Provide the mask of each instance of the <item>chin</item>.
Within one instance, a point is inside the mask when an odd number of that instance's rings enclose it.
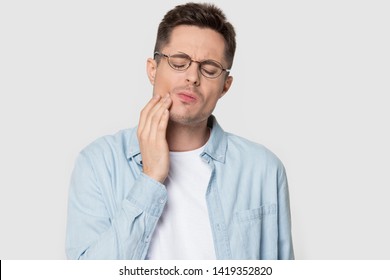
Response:
[[[194,122],[194,119],[191,117],[187,115],[171,113],[170,116],[170,122],[178,123],[186,125],[190,124]]]
[[[183,125],[197,125],[205,121],[207,121],[208,117],[209,116],[195,116],[187,114],[179,114],[172,112],[170,114],[170,122],[171,122]]]

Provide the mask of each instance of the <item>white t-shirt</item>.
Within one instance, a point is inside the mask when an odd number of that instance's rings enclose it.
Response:
[[[151,241],[147,257],[149,259],[216,259],[205,196],[211,174],[211,168],[204,162],[200,156],[204,149],[204,147],[195,150],[186,152],[170,152],[170,170],[167,178],[165,182],[168,194],[168,201],[160,218]]]

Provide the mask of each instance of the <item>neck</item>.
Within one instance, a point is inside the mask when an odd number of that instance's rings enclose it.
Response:
[[[194,150],[203,146],[208,140],[210,135],[210,131],[207,125],[207,120],[195,125],[185,125],[178,123],[170,121],[168,125],[167,132],[167,140],[170,151],[181,152]]]

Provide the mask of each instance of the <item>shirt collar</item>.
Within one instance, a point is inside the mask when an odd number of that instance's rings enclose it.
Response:
[[[203,153],[208,155],[215,160],[224,163],[225,161],[226,154],[227,148],[227,138],[226,134],[219,124],[218,123],[216,119],[213,115],[211,115],[208,120],[208,125],[211,129],[211,132],[210,137]]]
[[[217,121],[215,117],[211,115],[208,120],[208,126],[210,127],[211,131],[210,137],[207,143],[204,151],[202,155],[206,154],[215,160],[223,163],[225,162],[227,147],[227,138],[226,134]],[[132,158],[136,159],[138,163],[141,163],[141,156],[139,144],[137,134],[137,127],[132,130],[130,137],[129,142],[126,153],[128,159]]]

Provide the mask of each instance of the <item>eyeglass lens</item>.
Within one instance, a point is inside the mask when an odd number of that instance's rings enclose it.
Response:
[[[212,60],[204,60],[206,61],[196,62],[200,64],[199,65],[200,70],[203,75],[210,78],[215,78],[219,76],[223,71],[222,67],[216,62]],[[192,60],[188,55],[182,54],[174,54],[176,55],[168,56],[168,61],[171,67],[174,69],[178,71],[183,71],[189,68],[189,67],[193,61]]]

